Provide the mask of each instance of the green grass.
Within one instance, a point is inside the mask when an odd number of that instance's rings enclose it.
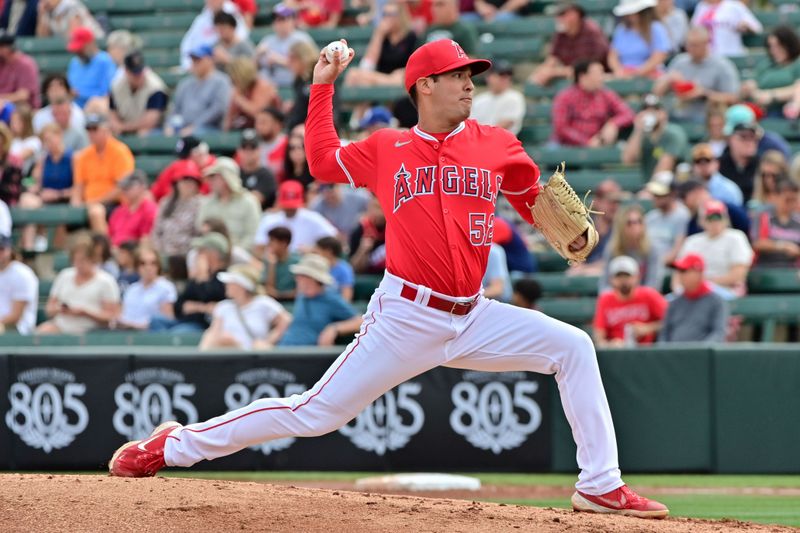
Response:
[[[800,527],[800,499],[796,496],[780,496],[753,494],[659,494],[656,498],[670,507],[672,516],[710,519],[715,520],[726,518],[770,524],[776,524]],[[800,475],[697,475],[687,474],[673,475],[627,475],[624,480],[634,487],[659,488],[725,489],[762,488],[800,488]],[[381,475],[374,472],[231,472],[171,471],[164,475],[178,477],[220,479],[263,482],[332,481],[351,482],[362,477]],[[468,474],[479,478],[483,484],[525,486],[573,487],[576,478],[573,474],[510,474],[480,473]],[[569,508],[569,501],[563,498],[553,499],[500,499],[486,500],[511,504],[544,507]]]

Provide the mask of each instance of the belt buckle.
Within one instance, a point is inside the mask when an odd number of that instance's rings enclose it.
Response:
[[[460,306],[463,306],[467,308],[467,313],[464,314],[466,314],[471,311],[475,304],[475,300],[473,300],[469,302],[453,302],[453,306],[451,307],[450,314],[454,314],[455,310]]]

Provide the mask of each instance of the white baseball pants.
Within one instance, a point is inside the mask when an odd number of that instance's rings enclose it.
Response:
[[[576,488],[593,496],[603,494],[622,486],[612,419],[603,387],[592,341],[585,332],[536,311],[526,310],[481,297],[477,306],[466,316],[457,316],[424,306],[432,290],[417,286],[417,299],[413,302],[399,296],[403,283],[401,279],[387,273],[370,301],[360,332],[314,386],[304,393],[286,398],[262,399],[205,422],[177,428],[165,442],[166,465],[188,467],[204,459],[210,460],[231,454],[250,446],[278,438],[318,436],[334,431],[354,418],[369,404],[395,386],[437,366],[486,371],[529,371],[545,374],[555,374],[564,410],[577,445],[577,462],[581,470]]]

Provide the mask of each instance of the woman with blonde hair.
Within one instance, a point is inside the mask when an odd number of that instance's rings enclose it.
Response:
[[[313,71],[320,54],[319,50],[315,45],[301,40],[290,47],[288,65],[295,77],[293,84],[294,100],[291,110],[287,114],[286,129],[290,130],[298,124],[305,122],[307,114]]]
[[[629,256],[638,262],[642,284],[660,291],[663,285],[664,269],[659,251],[650,243],[646,230],[643,206],[634,203],[619,207],[614,219],[608,244],[604,250],[603,257],[604,262],[603,273],[600,279],[600,291],[610,288],[608,265],[611,259],[620,256]]]
[[[38,15],[36,33],[37,37],[56,36],[67,38],[76,27],[89,27],[97,39],[104,37],[103,29],[84,4],[79,0],[40,0],[38,6]]]
[[[254,59],[247,57],[237,57],[230,62],[226,69],[233,86],[229,108],[224,119],[223,126],[224,131],[244,129],[254,127],[255,115],[261,110],[270,106],[278,106],[278,95],[274,86],[268,81],[258,76],[258,68]]]
[[[757,209],[774,206],[777,195],[777,185],[779,181],[789,178],[789,167],[785,158],[782,153],[776,150],[767,150],[761,157],[758,168],[755,174],[754,182],[753,195],[749,203],[749,207]]]
[[[658,0],[621,0],[613,10],[614,15],[621,17],[621,22],[614,28],[608,58],[608,65],[614,76],[618,78],[641,76],[653,77],[660,74],[672,45],[667,29],[658,19],[654,9]]]
[[[371,38],[363,58],[359,64],[359,68],[349,69],[345,78],[345,86],[370,86],[403,85],[405,66],[411,54],[416,48],[417,36],[411,29],[411,18],[405,3],[390,1],[384,5],[381,20]]]
[[[39,155],[42,149],[42,144],[40,139],[34,132],[32,122],[33,112],[31,107],[26,104],[18,104],[11,115],[9,126],[13,136],[8,152],[10,157],[17,161],[25,175],[29,174]]]
[[[117,67],[117,71],[115,75],[115,80],[124,75],[125,71],[124,64],[124,58],[129,54],[137,50],[141,50],[144,45],[143,39],[127,30],[116,30],[109,33],[106,39],[106,50]]]

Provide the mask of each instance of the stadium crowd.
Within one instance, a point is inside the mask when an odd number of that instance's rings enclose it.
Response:
[[[310,174],[303,145],[311,73],[324,43],[313,41],[314,30],[351,24],[374,28],[361,58],[344,74],[343,87],[375,89],[402,86],[405,61],[420,44],[444,38],[457,40],[468,53],[478,53],[482,41],[475,25],[527,20],[534,0],[360,0],[352,16],[341,0],[291,0],[265,8],[252,0],[207,0],[180,41],[179,80],[174,90],[147,61],[147,38],[114,27],[79,0],[0,0],[0,331],[28,334],[80,334],[100,329],[202,334],[201,348],[261,349],[279,345],[331,345],[360,329],[361,317],[354,290],[358,276],[379,275],[385,268],[384,217],[379,204],[367,191],[320,183]],[[800,268],[800,156],[778,132],[766,130],[759,121],[777,119],[796,124],[800,113],[800,37],[790,24],[765,28],[744,1],[735,0],[617,0],[610,34],[587,13],[584,2],[557,1],[550,6],[556,29],[540,62],[499,58],[476,90],[472,118],[522,135],[529,107],[520,80],[543,92],[556,87],[550,108],[551,133],[536,148],[548,151],[619,148],[621,166],[640,170],[640,190],[624,190],[606,169],[591,184],[595,224],[602,239],[587,263],[569,267],[564,276],[596,277],[599,296],[591,327],[598,346],[632,346],[657,342],[734,340],[741,322],[729,311],[729,303],[747,294],[750,269]],[[543,249],[541,239],[500,200],[484,285],[484,295],[534,309],[546,288],[537,281],[536,251]],[[383,127],[411,127],[417,116],[407,97],[378,102],[368,98],[353,105],[336,102],[344,142],[358,140]],[[41,74],[35,57],[20,50],[16,41],[30,36],[63,38],[71,58],[65,71]],[[16,224],[11,213],[60,205],[86,209],[85,225],[60,224],[53,233],[38,224]],[[174,158],[152,177],[139,168],[130,140],[166,137],[175,145]],[[69,265],[55,274],[40,318],[37,256],[68,249]],[[765,32],[767,56],[744,78],[733,60],[749,53],[742,38]],[[224,132],[239,132],[234,151],[214,151],[206,139]],[[651,81],[648,94],[618,94],[614,82],[638,79]],[[258,43],[250,37],[259,20],[269,20],[270,30]],[[689,143],[688,127],[705,126],[702,142]]]

